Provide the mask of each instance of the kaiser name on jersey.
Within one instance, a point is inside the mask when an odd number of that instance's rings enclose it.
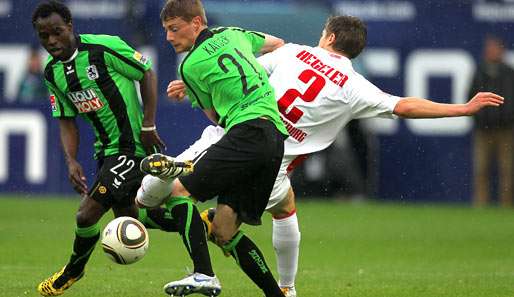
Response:
[[[295,56],[301,61],[310,66],[315,70],[319,72],[328,78],[332,82],[342,88],[348,79],[348,76],[336,70],[331,66],[325,64],[318,58],[316,56],[305,50],[303,50]]]
[[[221,36],[219,37],[213,38],[204,43],[203,47],[202,48],[207,54],[211,55],[215,53],[218,50],[229,43],[231,41],[225,36]]]
[[[79,113],[85,113],[101,109],[104,105],[100,98],[97,96],[96,92],[92,89],[87,89],[81,91],[68,93],[67,96],[70,100],[76,107]]]

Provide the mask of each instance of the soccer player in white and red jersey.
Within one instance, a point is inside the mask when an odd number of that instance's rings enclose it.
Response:
[[[376,117],[431,118],[466,116],[473,115],[485,106],[500,106],[503,102],[503,97],[489,92],[479,93],[465,104],[443,104],[420,98],[393,96],[382,91],[359,74],[353,69],[351,59],[357,57],[365,47],[367,31],[363,22],[356,17],[348,16],[335,16],[328,19],[317,47],[293,44],[287,44],[276,50],[260,57],[258,61],[266,69],[271,83],[274,88],[279,109],[290,136],[285,142],[284,158],[266,209],[273,215],[273,245],[277,255],[279,283],[287,297],[296,296],[294,284],[297,268],[300,237],[294,196],[288,174],[298,163],[312,153],[323,150],[333,143],[338,133],[351,119]],[[192,160],[211,144],[217,142],[223,134],[223,128],[209,126],[197,142],[177,158],[187,160]],[[163,197],[171,192],[171,188],[163,188],[161,182],[154,182],[155,177],[147,176],[144,180],[137,201],[144,205],[145,201],[157,197]],[[172,81],[168,87],[168,96],[183,99],[185,87],[181,81]]]

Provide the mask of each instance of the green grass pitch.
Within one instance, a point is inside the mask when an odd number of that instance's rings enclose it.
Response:
[[[318,296],[379,297],[493,297],[514,296],[514,210],[490,208],[477,210],[460,206],[445,206],[374,203],[356,204],[318,201],[301,201],[298,205],[302,236],[300,264],[297,280],[298,297]],[[1,197],[0,236],[0,297],[39,296],[35,289],[37,283],[66,264],[71,249],[75,211],[78,206],[78,199],[27,198],[12,196]],[[151,230],[149,253],[137,264],[122,266],[109,261],[98,245],[86,270],[86,276],[66,292],[64,296],[75,297],[130,297],[165,296],[161,287],[169,281],[183,277],[191,265],[178,235]],[[231,258],[225,258],[218,249],[211,245],[211,253],[215,270],[223,285],[223,296],[254,297],[263,296],[238,268]],[[258,227],[243,227],[262,249],[271,267],[276,269],[271,243],[271,227],[269,214],[264,216],[265,225]],[[103,220],[103,226],[112,215]]]

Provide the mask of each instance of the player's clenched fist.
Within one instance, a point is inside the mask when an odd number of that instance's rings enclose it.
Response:
[[[184,82],[181,80],[174,80],[169,83],[167,89],[167,94],[170,99],[178,101],[182,101],[184,98],[186,94],[185,93],[186,88]]]

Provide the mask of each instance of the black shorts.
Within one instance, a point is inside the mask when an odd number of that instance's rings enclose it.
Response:
[[[114,205],[124,207],[133,205],[139,187],[140,187],[144,174],[140,171],[139,166],[142,158],[133,156],[121,155],[113,155],[102,158],[98,162],[98,170],[96,179],[89,194],[89,196],[107,208],[110,208]]]
[[[193,197],[201,202],[218,197],[218,203],[229,205],[235,211],[242,222],[253,225],[260,225],[262,216],[268,201],[282,160],[284,149],[284,135],[280,133],[272,122],[262,119],[254,119],[234,126],[215,144],[210,147],[196,159],[193,173],[188,176],[180,177],[180,181]]]

